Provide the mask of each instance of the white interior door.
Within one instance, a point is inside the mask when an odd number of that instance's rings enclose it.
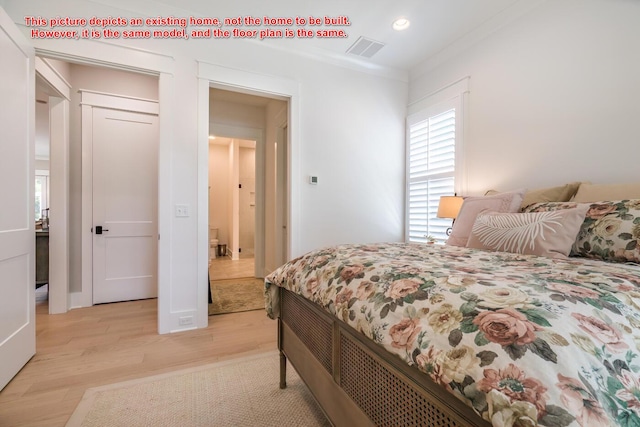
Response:
[[[93,107],[92,113],[93,203],[93,304],[157,297],[157,175],[158,117],[154,115]]]
[[[0,104],[0,197],[2,205],[0,212],[0,389],[4,388],[7,384],[35,353],[35,287],[34,172],[35,88],[34,52],[4,10],[0,8],[0,92],[2,100]]]

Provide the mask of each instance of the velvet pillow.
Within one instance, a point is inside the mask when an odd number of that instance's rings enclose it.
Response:
[[[477,215],[484,210],[489,210],[499,212],[517,212],[520,208],[525,190],[519,190],[513,192],[501,193],[489,196],[473,197],[469,197],[465,198],[457,217],[453,225],[451,234],[446,243],[448,245],[465,247]]]
[[[479,214],[473,226],[471,234],[466,247],[488,250],[543,256],[555,258],[564,258],[568,256],[574,243],[581,226],[584,221],[588,206],[583,205],[569,209],[531,213],[501,213],[486,211]]]

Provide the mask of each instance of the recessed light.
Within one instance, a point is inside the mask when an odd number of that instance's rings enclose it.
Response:
[[[404,18],[397,18],[393,23],[393,29],[397,31],[401,31],[406,29],[410,26],[410,22],[408,19]]]

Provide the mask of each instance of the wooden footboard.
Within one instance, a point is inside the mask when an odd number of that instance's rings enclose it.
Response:
[[[281,371],[280,386],[284,389],[287,358],[309,388],[331,422],[337,426],[369,425],[388,426],[426,426],[437,427],[490,426],[470,408],[434,383],[430,378],[370,341],[345,324],[296,294],[280,288],[280,317],[278,321],[278,346],[281,353]]]

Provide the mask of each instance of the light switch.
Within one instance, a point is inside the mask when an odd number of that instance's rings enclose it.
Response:
[[[189,217],[189,205],[180,204],[176,204],[175,207],[175,216],[178,217]]]

